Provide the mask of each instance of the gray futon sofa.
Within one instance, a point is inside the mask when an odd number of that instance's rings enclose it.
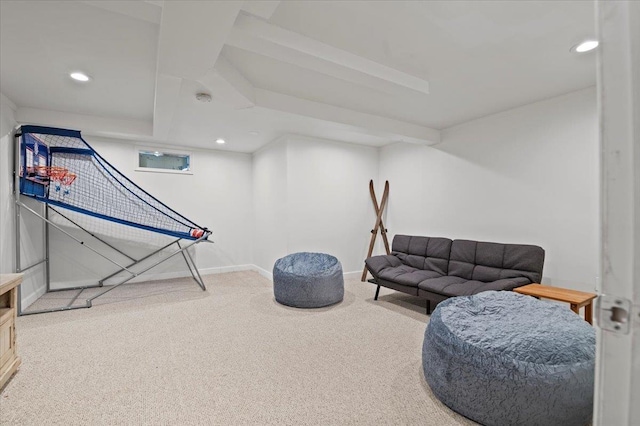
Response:
[[[370,281],[378,285],[374,299],[377,301],[380,285],[412,295],[427,299],[427,313],[431,314],[431,302],[438,303],[450,297],[471,295],[488,290],[510,290],[531,283],[539,283],[542,275],[545,252],[541,247],[532,245],[506,244],[419,236],[395,235],[392,245],[392,254],[370,257],[365,260],[366,265],[374,278]]]

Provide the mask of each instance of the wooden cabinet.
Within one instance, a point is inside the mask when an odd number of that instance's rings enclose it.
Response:
[[[0,391],[17,370],[21,362],[17,354],[16,345],[16,335],[15,326],[17,314],[17,286],[22,282],[22,274],[9,274],[5,275],[0,275]]]

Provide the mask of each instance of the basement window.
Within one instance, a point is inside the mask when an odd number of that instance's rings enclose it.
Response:
[[[158,151],[151,149],[138,149],[138,161],[136,171],[145,171],[167,173],[192,174],[191,153],[167,152],[166,150]]]

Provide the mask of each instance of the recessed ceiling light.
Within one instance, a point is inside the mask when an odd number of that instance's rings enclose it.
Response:
[[[248,133],[254,136],[260,135],[259,134],[259,132],[257,131],[249,131]]]
[[[585,53],[590,51],[598,47],[599,43],[597,40],[586,40],[574,46],[570,49],[572,52],[579,53]]]
[[[90,79],[90,77],[86,74],[82,72],[78,71],[74,72],[72,72],[69,74],[71,78],[77,81],[82,82],[88,82]]]
[[[222,138],[218,138],[216,141],[217,144],[225,144],[226,141],[223,139]]]

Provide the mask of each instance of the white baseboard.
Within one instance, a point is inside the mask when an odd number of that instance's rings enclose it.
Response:
[[[210,275],[234,272],[243,271],[254,271],[265,278],[271,281],[273,280],[273,273],[253,264],[243,264],[230,266],[203,268],[199,269],[201,275]],[[179,271],[151,274],[143,274],[129,281],[131,283],[191,277],[191,273],[187,270]],[[68,288],[88,286],[92,286],[97,284],[96,280],[79,280],[79,281],[59,283],[51,282],[51,288],[57,290]],[[22,298],[23,309],[24,309],[47,292],[42,288]],[[344,280],[359,278],[361,272],[355,271],[344,273]]]
[[[249,265],[253,268],[250,269],[253,270],[257,272],[262,276],[266,278],[271,281],[273,281],[273,276],[272,272],[270,272],[256,265]],[[351,272],[347,272],[343,273],[344,278],[345,280],[358,278],[361,276],[361,272],[355,271]]]
[[[362,272],[360,271],[353,271],[351,272],[344,272],[344,278],[345,280],[350,279],[360,279],[361,277]]]
[[[271,281],[273,281],[273,276],[272,272],[270,272],[256,265],[250,265],[252,266],[252,270],[258,273],[265,278]]]
[[[143,274],[131,280],[130,283],[153,281],[179,278],[190,277],[191,273],[187,270],[181,270],[183,271],[179,271],[151,274]],[[198,268],[201,275],[210,275],[250,270],[253,270],[253,265],[249,264],[237,265],[218,267],[202,268]]]
[[[243,265],[237,265],[221,267],[205,268],[199,268],[201,275],[208,275],[225,273],[243,271],[254,270],[254,265],[250,264],[245,264]]]
[[[27,295],[21,295],[22,297],[21,309],[24,311],[27,308],[39,298],[45,294],[47,289],[43,286]]]
[[[132,279],[128,283],[135,283],[151,281],[172,279],[190,277],[191,273],[187,270],[181,270],[183,271],[178,271],[159,273],[154,274],[150,273],[146,273]],[[247,264],[245,265],[237,265],[221,267],[199,268],[200,274],[203,275],[210,275],[217,274],[240,271],[253,270],[253,265]],[[94,280],[81,280],[70,282],[51,282],[51,288],[57,290],[67,288],[90,286],[96,285],[98,281]],[[108,280],[105,284],[107,285],[111,284]],[[23,304],[25,299],[23,297]]]

